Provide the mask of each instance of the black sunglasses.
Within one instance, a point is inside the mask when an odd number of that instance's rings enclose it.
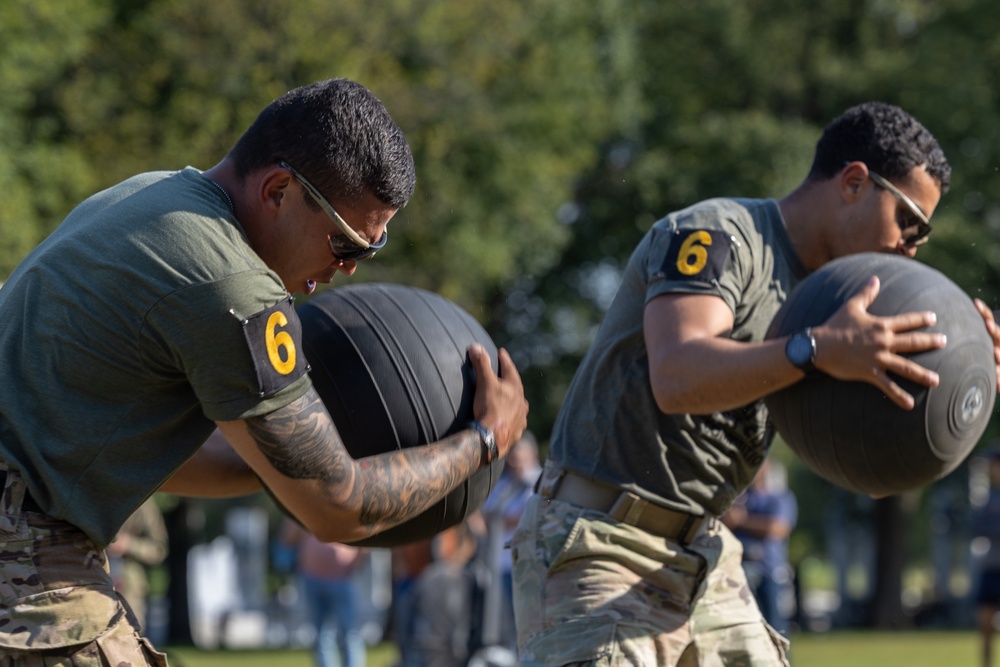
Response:
[[[377,251],[383,248],[387,241],[388,234],[386,230],[378,241],[373,244],[368,242],[355,231],[336,211],[317,189],[297,171],[285,162],[281,161],[279,166],[289,171],[299,182],[306,191],[333,221],[343,233],[329,238],[330,248],[336,258],[346,261],[362,261],[375,255]]]
[[[904,245],[911,247],[916,247],[926,243],[931,232],[932,228],[926,215],[913,200],[886,179],[869,169],[869,176],[876,186],[891,193],[908,210],[908,214],[897,211],[897,224],[903,232],[912,228],[916,228],[916,233],[903,240]]]

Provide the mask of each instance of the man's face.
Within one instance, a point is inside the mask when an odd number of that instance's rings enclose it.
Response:
[[[352,275],[360,261],[366,261],[367,257],[360,259],[345,259],[342,255],[345,245],[345,237],[342,224],[336,224],[325,211],[314,212],[320,216],[317,222],[322,238],[318,249],[312,247],[312,242],[302,249],[306,256],[311,256],[315,252],[319,256],[313,270],[305,279],[305,289],[303,293],[308,294],[314,290],[317,283],[330,283],[338,270],[346,275]],[[373,195],[367,194],[359,201],[353,204],[340,204],[338,214],[354,233],[370,245],[385,243],[387,239],[387,224],[397,210],[385,204]],[[351,244],[346,244],[348,248],[348,256],[357,249]]]
[[[916,254],[917,246],[914,242],[919,236],[924,225],[921,218],[930,219],[940,200],[941,195],[938,182],[921,166],[913,169],[905,178],[888,181],[877,174],[873,176],[866,171],[860,173],[858,198],[854,205],[844,241],[850,247],[848,253],[872,251],[897,254],[912,257]]]
[[[310,294],[318,283],[329,283],[338,271],[350,276],[356,269],[359,260],[341,258],[338,254],[338,246],[330,240],[344,236],[344,230],[323,210],[308,205],[306,199],[309,195],[296,180],[292,180],[282,206],[282,235],[267,259],[268,263],[281,277],[288,291]],[[372,195],[368,193],[355,203],[340,202],[336,204],[338,216],[360,237],[370,244],[378,243],[386,233],[387,224],[397,210]]]

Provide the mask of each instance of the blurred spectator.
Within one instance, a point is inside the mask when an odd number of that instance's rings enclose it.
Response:
[[[793,572],[788,559],[788,538],[797,521],[798,512],[796,498],[788,488],[785,467],[780,463],[766,458],[751,485],[736,501],[733,507],[721,519],[743,543],[743,563],[749,585],[765,619],[776,630],[787,637],[789,629],[789,620],[794,612]]]
[[[107,550],[110,572],[116,590],[125,600],[133,612],[144,634],[148,632],[146,613],[149,588],[148,568],[158,565],[164,561],[168,552],[168,536],[163,516],[152,496],[144,502],[126,521]]]
[[[369,553],[366,549],[338,543],[323,543],[296,522],[286,518],[282,526],[280,540],[283,545],[295,550],[295,567],[310,616],[316,631],[315,656],[318,667],[364,667],[366,663],[366,646],[361,631],[361,619],[360,608],[362,591],[356,576]]]
[[[984,504],[974,511],[972,518],[972,531],[976,545],[975,552],[981,555],[979,580],[975,597],[977,622],[981,639],[981,657],[983,667],[990,667],[992,663],[992,638],[995,628],[995,619],[1000,606],[1000,451],[994,451],[987,455],[989,487],[989,492]]]
[[[483,506],[482,512],[486,521],[487,528],[491,535],[491,544],[496,544],[495,554],[491,554],[490,564],[494,571],[499,572],[502,592],[498,637],[487,637],[487,642],[494,642],[516,651],[516,637],[512,596],[512,559],[509,544],[527,502],[533,492],[533,488],[541,472],[537,440],[530,431],[526,431],[508,454],[503,472]]]
[[[413,634],[402,657],[402,667],[465,667],[473,654],[481,645],[482,600],[489,574],[483,561],[477,557],[486,531],[479,514],[473,514],[464,522],[443,531],[433,539],[434,561],[423,570],[413,587],[412,608]]]
[[[406,656],[413,652],[410,646],[413,635],[413,594],[415,585],[420,575],[433,561],[433,543],[430,538],[392,548],[392,609],[390,629],[391,638],[396,644],[401,656],[400,666],[406,664]]]

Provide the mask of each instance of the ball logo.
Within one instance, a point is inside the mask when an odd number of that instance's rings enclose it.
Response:
[[[287,327],[288,321],[283,312],[277,311],[269,316],[265,330],[265,341],[268,358],[276,371],[285,376],[294,370],[296,363],[296,349],[291,335],[285,331],[274,331],[279,327]],[[284,347],[284,360],[281,351]]]
[[[962,401],[961,408],[961,414],[962,420],[966,423],[970,423],[976,420],[983,408],[985,402],[985,398],[981,387],[976,385],[969,388]]]

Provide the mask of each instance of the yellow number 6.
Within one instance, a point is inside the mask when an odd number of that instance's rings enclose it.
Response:
[[[700,272],[706,265],[708,258],[708,253],[705,247],[712,245],[712,239],[708,232],[702,230],[694,232],[685,239],[679,251],[677,263],[677,269],[682,275],[693,276]]]
[[[286,375],[294,370],[296,362],[296,351],[293,340],[290,334],[284,331],[275,333],[275,328],[287,326],[288,320],[282,312],[278,311],[271,314],[268,320],[265,333],[265,340],[268,357],[272,365],[279,374]],[[285,348],[286,359],[282,360],[280,352],[280,348]]]

